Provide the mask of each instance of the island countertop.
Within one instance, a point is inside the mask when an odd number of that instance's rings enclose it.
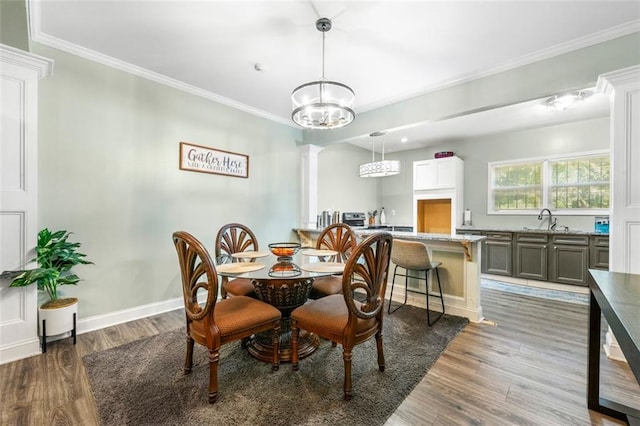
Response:
[[[361,238],[380,232],[388,232],[393,236],[391,237],[412,240],[457,242],[470,242],[475,243],[486,239],[487,236],[466,234],[447,234],[427,233],[390,231],[383,229],[363,229],[353,228],[354,233]],[[310,228],[293,228],[295,232],[318,233],[322,232],[322,229]]]
[[[480,300],[481,264],[481,242],[487,238],[485,235],[424,233],[400,231],[390,231],[386,229],[365,229],[356,227],[352,229],[359,240],[380,232],[389,232],[394,239],[412,240],[418,241],[426,245],[430,257],[433,261],[441,262],[439,277],[442,283],[446,313],[465,317],[474,322],[480,322],[484,319]],[[309,247],[314,246],[322,228],[293,228],[303,246]],[[398,276],[395,285],[402,286],[410,285],[419,292],[427,293],[426,287],[407,283],[405,276]],[[407,303],[426,308],[426,300],[424,296],[411,295]],[[402,302],[399,296],[393,300]],[[387,292],[391,286],[389,282]],[[434,282],[432,277],[429,282]],[[389,281],[393,279],[389,276]]]

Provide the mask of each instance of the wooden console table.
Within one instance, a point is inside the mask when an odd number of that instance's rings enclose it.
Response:
[[[631,425],[640,425],[640,410],[600,397],[600,356],[601,334],[601,314],[603,314],[618,342],[638,383],[640,383],[640,275],[589,269],[590,274],[595,278],[590,284],[590,307],[588,357],[587,400],[589,409],[596,411],[627,422]]]

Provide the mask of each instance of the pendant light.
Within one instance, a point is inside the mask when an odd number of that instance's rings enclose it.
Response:
[[[355,98],[354,91],[348,86],[338,82],[330,81],[325,78],[325,60],[324,56],[325,44],[325,33],[331,29],[333,23],[327,18],[319,18],[316,23],[316,29],[322,33],[322,76],[320,80],[307,83],[296,88],[291,95],[293,107],[292,118],[294,122],[304,128],[313,129],[330,129],[343,127],[351,123],[355,116],[353,109]]]
[[[384,160],[385,145],[385,141],[384,137],[386,132],[382,131],[378,131],[370,134],[369,136],[374,138],[379,136],[383,136],[382,145],[382,157],[381,161],[375,161],[375,140],[372,141],[372,162],[363,164],[361,164],[359,173],[360,177],[382,177],[396,175],[400,173],[400,160]]]

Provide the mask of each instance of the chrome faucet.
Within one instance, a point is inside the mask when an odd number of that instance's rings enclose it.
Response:
[[[543,215],[545,211],[549,214],[548,230],[554,230],[556,226],[557,218],[553,218],[553,216],[551,212],[548,208],[543,208],[540,212],[538,216],[538,220],[543,220]]]

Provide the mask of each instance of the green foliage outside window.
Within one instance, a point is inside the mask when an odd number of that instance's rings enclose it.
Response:
[[[539,208],[542,204],[542,167],[540,162],[530,162],[526,163],[512,164],[494,167],[494,189],[493,193],[495,209],[501,210],[526,209],[530,209]]]
[[[553,209],[595,209],[600,208],[605,209],[609,208],[610,198],[610,162],[608,156],[597,156],[593,157],[585,157],[578,159],[570,159],[550,162],[552,181],[550,189],[551,193],[550,202]]]
[[[554,160],[541,160],[495,165],[491,167],[492,175],[492,198],[493,210],[538,210],[544,207],[548,207],[556,210],[565,209],[608,209],[610,204],[610,161],[608,153],[588,156],[579,156]],[[547,206],[543,205],[544,191],[546,190]]]

